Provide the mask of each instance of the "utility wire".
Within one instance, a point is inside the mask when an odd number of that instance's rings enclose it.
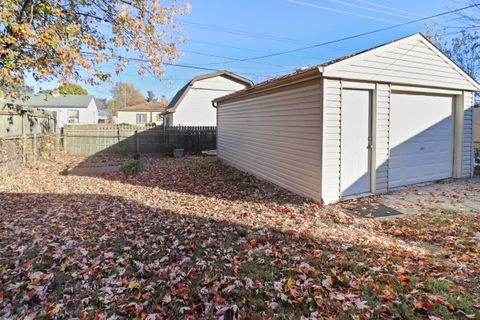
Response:
[[[445,12],[409,21],[399,24],[370,31],[361,33],[354,35],[341,38],[317,44],[280,52],[265,55],[242,59],[242,61],[250,61],[273,57],[288,54],[306,50],[316,48],[335,43],[341,42],[352,39],[369,35],[384,31],[419,22],[450,14],[455,13],[466,10],[471,8],[480,6],[479,4],[475,4],[467,6]]]
[[[320,9],[331,11],[333,12],[345,14],[354,16],[368,19],[373,20],[391,23],[394,24],[399,24],[400,22],[392,20],[374,17],[372,16],[361,14],[349,11],[341,10],[310,3],[294,0],[286,0],[287,2],[298,5]]]
[[[276,41],[280,42],[301,43],[305,44],[305,42],[294,39],[274,36],[270,35],[252,32],[235,29],[218,26],[215,26],[201,23],[191,22],[184,21],[180,19],[177,19],[181,25],[202,29],[206,29],[207,30],[227,33],[262,39],[267,40]]]
[[[216,43],[204,41],[191,39],[187,39],[186,42],[191,43],[196,43],[209,46],[213,46],[217,47],[233,49],[242,51],[243,52],[248,51],[261,53],[266,54],[272,53],[273,52],[263,50],[248,48]],[[288,56],[305,59],[318,59],[318,57],[299,55],[288,55]],[[214,62],[216,63],[211,63],[201,64],[204,65],[208,65],[223,64],[219,62]],[[234,62],[232,61],[227,61],[230,62]]]
[[[373,12],[381,13],[387,15],[394,16],[407,19],[418,18],[418,16],[416,17],[411,15],[411,14],[408,16],[404,14],[400,14],[389,11],[378,9],[367,7],[368,6],[359,5],[347,2],[336,0],[326,0],[330,2],[352,7],[361,9]]]
[[[358,2],[373,6],[391,10],[395,11],[400,12],[406,13],[411,15],[424,18],[428,16],[423,15],[410,11],[399,9],[388,6],[383,5],[368,1],[362,0],[355,0]]]
[[[163,65],[174,67],[185,68],[189,69],[206,71],[217,72],[221,72],[226,71],[221,69],[209,68],[193,65],[173,63],[163,62]],[[151,60],[147,60],[149,59],[134,58],[119,56],[109,56],[110,58],[120,60],[128,60],[147,63]],[[257,73],[252,73],[239,71],[235,73],[238,73],[251,76],[259,77],[263,77],[265,74]],[[88,52],[82,51],[81,53],[88,56],[96,56],[96,54],[92,52]],[[274,72],[266,73],[268,75],[272,75],[284,72],[283,70],[278,72]],[[288,71],[292,69],[288,69]]]
[[[236,58],[225,56],[210,54],[196,51],[186,50],[180,50],[180,52],[188,53],[193,54],[210,57],[220,58],[224,59],[228,59],[232,62],[237,61],[242,62],[240,58]],[[263,62],[257,61],[244,61],[244,62],[264,65],[278,67],[284,68],[288,68],[289,67],[285,66]]]
[[[258,73],[247,73],[240,71],[231,70],[232,72],[239,73],[247,74],[251,76],[263,77],[267,77],[271,75],[279,74],[287,72],[296,69],[294,68],[289,68],[285,67],[286,69],[275,71],[266,72]],[[130,64],[126,65],[123,69],[137,67],[132,64],[136,62],[141,63],[145,63],[150,60],[144,59],[130,58],[118,56],[110,56],[110,58],[120,60],[122,59],[127,60],[132,60]],[[182,71],[190,72],[191,67],[198,67],[198,65],[181,65],[186,69],[176,70],[176,72]],[[106,65],[108,65],[104,68],[113,69],[115,68],[109,64],[117,64],[112,61],[105,61],[101,63]],[[175,67],[179,66],[178,64],[164,63],[170,67]],[[209,71],[225,71],[225,70],[206,68]],[[83,52],[81,53],[89,56],[93,55],[93,53]],[[126,75],[135,76],[132,74],[127,74],[123,71],[122,74]],[[160,78],[161,81],[166,79]],[[182,79],[172,79],[175,80],[182,80]],[[188,79],[183,79],[184,81]]]

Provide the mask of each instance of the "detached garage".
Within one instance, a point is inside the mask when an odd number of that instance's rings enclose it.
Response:
[[[229,164],[299,194],[328,203],[355,196],[382,193],[404,186],[450,178],[467,178],[473,176],[473,114],[474,92],[480,89],[480,85],[419,33],[388,44],[258,84],[251,88],[214,100],[214,104],[217,108],[218,134],[217,148],[219,158]]]

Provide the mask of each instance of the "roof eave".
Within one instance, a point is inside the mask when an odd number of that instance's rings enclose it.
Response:
[[[213,100],[211,104],[215,107],[218,107],[218,105],[252,95],[253,95],[268,91],[306,81],[315,79],[321,77],[323,72],[323,67],[314,67],[304,72],[300,72],[281,79],[276,80],[269,83],[262,84],[227,95]]]
[[[180,90],[184,90],[183,91],[180,96],[176,100],[175,98],[167,105],[166,110],[167,111],[171,113],[174,113],[176,110],[178,106],[183,100],[186,95],[192,87],[194,83],[194,82],[192,79],[188,84],[180,89]]]

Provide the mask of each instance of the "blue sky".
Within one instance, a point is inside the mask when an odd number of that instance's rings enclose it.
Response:
[[[298,68],[317,64],[378,45],[404,36],[423,31],[424,21],[371,35],[300,52],[247,62],[231,61],[297,48],[328,41],[401,23],[465,6],[463,2],[452,0],[282,0],[191,0],[192,9],[190,15],[178,18],[180,36],[185,38],[186,42],[180,45],[181,55],[176,62],[207,68],[233,71],[256,82],[293,71]],[[165,95],[169,98],[195,75],[210,72],[176,67],[167,67],[162,79],[137,75],[136,64],[132,64],[119,76],[114,75],[112,80],[133,83],[145,94],[151,89],[158,97]],[[111,84],[104,84],[97,87],[85,86],[89,93],[102,98],[110,97]],[[460,22],[451,15],[427,21],[450,27],[458,26]],[[42,84],[43,89],[54,87],[55,83]],[[30,80],[28,84],[33,85],[38,91],[40,85]],[[113,64],[104,67],[113,71]]]

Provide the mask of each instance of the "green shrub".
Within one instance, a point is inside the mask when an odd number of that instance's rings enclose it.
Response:
[[[124,145],[122,145],[118,147],[115,152],[116,154],[123,157],[127,157],[129,153],[128,146]]]
[[[448,208],[444,208],[442,209],[445,214],[452,215],[456,215],[457,213],[457,211],[453,209]]]
[[[244,180],[245,179],[240,176],[232,176],[226,179],[226,181],[227,183],[236,185],[242,189],[248,189],[252,187],[252,186],[249,182]]]
[[[127,164],[123,166],[122,171],[129,175],[132,175],[140,173],[144,168],[144,163],[142,159],[138,159],[140,160],[133,160]]]

